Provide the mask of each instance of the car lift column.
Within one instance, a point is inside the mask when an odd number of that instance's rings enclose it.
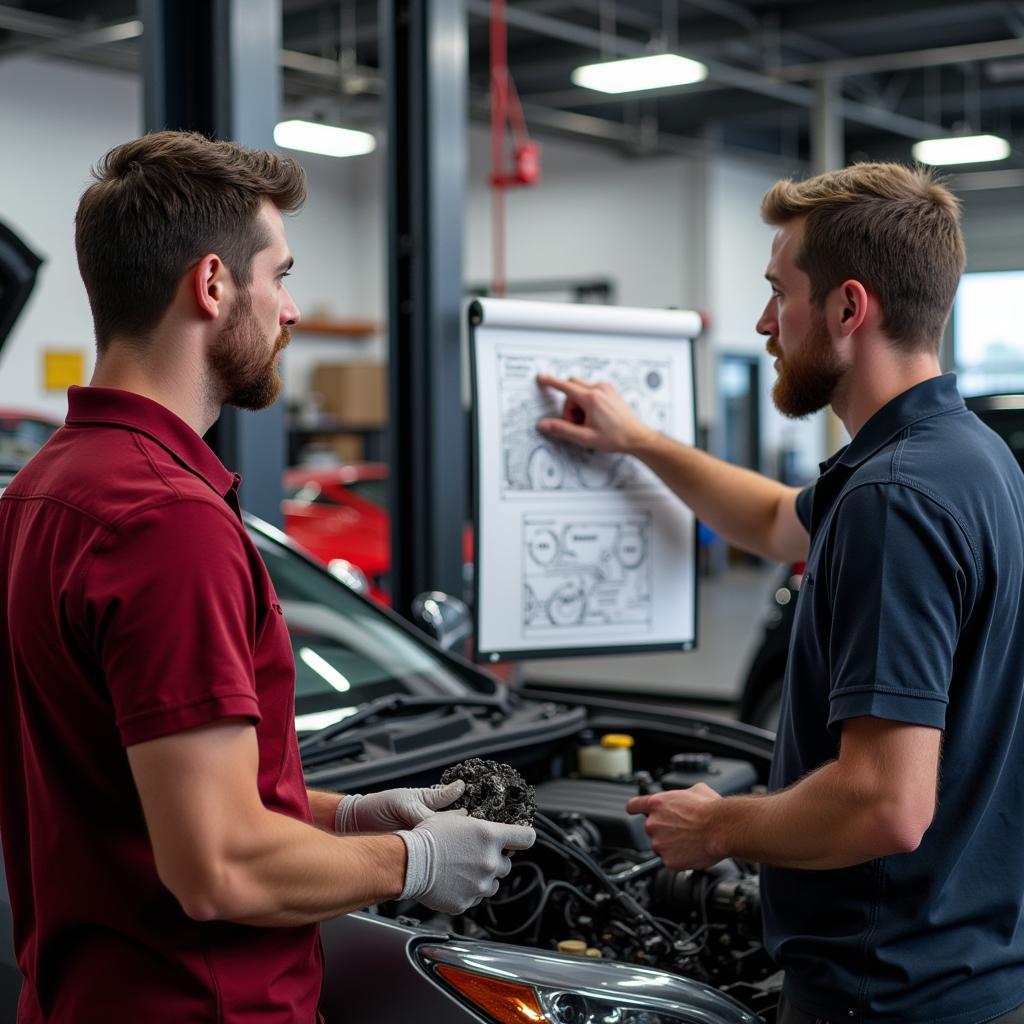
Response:
[[[461,312],[463,293],[462,239],[466,149],[467,31],[464,0],[382,0],[382,44],[385,50],[387,120],[390,407],[389,423],[392,541],[392,591],[395,610],[408,617],[413,596],[430,588],[462,597],[462,540],[469,470],[466,419],[462,401]]]
[[[281,0],[139,0],[139,12],[144,24],[143,49],[145,130],[187,129],[254,148],[271,150],[280,101]],[[226,466],[242,475],[241,503],[245,509],[276,525],[281,525],[282,480],[285,456],[284,398],[258,414],[227,406],[205,438]]]

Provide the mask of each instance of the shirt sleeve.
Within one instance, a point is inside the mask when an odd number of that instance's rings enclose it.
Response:
[[[815,489],[815,485],[811,484],[801,490],[796,499],[796,510],[798,518],[809,534],[811,531],[811,524],[813,501]]]
[[[259,723],[260,713],[255,686],[254,656],[258,619],[250,556],[229,511],[199,500],[179,500],[138,514],[106,536],[85,573],[82,596],[83,628],[111,700],[117,727],[125,747],[227,717],[240,716]]]
[[[967,615],[977,573],[969,545],[955,518],[926,495],[910,487],[891,483],[861,485],[845,496],[835,515],[827,567],[827,587],[833,617],[829,642],[830,688],[829,727],[851,717],[869,716],[943,729],[957,638]]]

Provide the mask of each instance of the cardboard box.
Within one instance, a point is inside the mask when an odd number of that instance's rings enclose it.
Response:
[[[322,396],[322,409],[345,424],[355,427],[378,427],[387,423],[387,368],[383,363],[353,363],[323,364],[315,366],[313,376],[313,391]]]
[[[339,434],[337,435],[319,435],[311,439],[323,447],[328,447],[333,450],[343,463],[353,463],[365,461],[365,446],[363,437],[358,434]]]

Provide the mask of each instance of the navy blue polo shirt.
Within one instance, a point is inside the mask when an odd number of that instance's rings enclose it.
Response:
[[[842,721],[864,715],[944,730],[937,810],[919,849],[844,869],[823,871],[764,868],[762,878],[766,946],[786,972],[786,995],[797,1008],[830,1020],[896,1024],[979,1024],[1024,1003],[1024,476],[1004,442],[964,406],[952,374],[922,382],[888,403],[865,424],[850,444],[822,466],[822,475],[798,499],[798,514],[810,533],[811,546],[795,617],[779,734],[770,779],[773,791],[788,786],[837,755]]]

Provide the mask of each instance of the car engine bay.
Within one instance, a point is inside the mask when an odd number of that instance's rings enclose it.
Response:
[[[515,854],[511,872],[494,896],[457,918],[438,917],[417,904],[388,904],[376,912],[439,928],[465,938],[482,939],[657,968],[713,986],[771,1021],[781,985],[781,974],[762,948],[759,886],[756,866],[727,859],[706,870],[676,871],[666,868],[651,848],[641,816],[627,814],[624,804],[636,793],[681,788],[704,782],[723,795],[759,790],[762,774],[752,761],[699,749],[681,749],[659,732],[637,733],[637,761],[645,767],[617,777],[595,777],[579,770],[581,748],[595,745],[595,732],[584,729],[551,758],[515,759],[516,767],[535,786],[537,842],[531,850]]]

